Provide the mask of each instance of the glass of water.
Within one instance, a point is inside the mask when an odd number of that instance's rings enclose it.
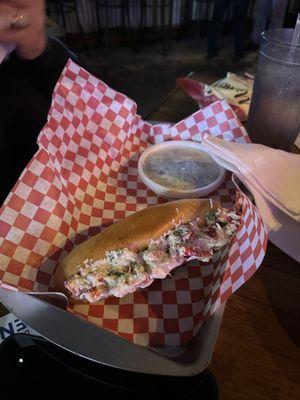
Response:
[[[273,29],[263,33],[259,52],[259,56],[248,120],[247,129],[253,142],[288,151],[290,150],[300,132],[300,45],[291,46],[294,29]]]

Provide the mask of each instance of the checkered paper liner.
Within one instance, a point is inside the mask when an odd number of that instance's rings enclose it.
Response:
[[[69,60],[55,88],[47,123],[38,137],[39,149],[22,174],[0,211],[0,278],[5,287],[11,286],[23,291],[51,291],[53,273],[61,259],[80,243],[117,220],[121,219],[138,210],[165,201],[159,198],[140,181],[137,174],[138,156],[152,143],[158,143],[168,139],[200,140],[205,132],[213,135],[240,142],[248,142],[248,136],[226,101],[219,101],[172,126],[162,124],[152,125],[142,120],[136,113],[136,104],[126,96],[115,91],[74,63]],[[82,316],[93,323],[100,325],[131,341],[143,345],[179,345],[188,342],[196,333],[205,319],[212,313],[256,271],[264,256],[267,239],[263,224],[257,210],[246,196],[239,192],[238,200],[242,206],[242,222],[231,246],[216,254],[212,263],[191,262],[176,269],[170,278],[155,281],[150,287],[128,295],[122,299],[110,298],[100,305],[77,304],[69,306],[69,311]],[[228,174],[228,180],[211,196],[227,207],[232,207],[237,191]]]
[[[196,101],[200,108],[205,107],[221,99],[219,95],[219,98],[215,93],[211,92],[208,93],[206,90],[207,85],[201,82],[196,81],[185,77],[181,78],[177,78],[176,83],[191,97]],[[233,110],[240,121],[247,121],[247,115],[241,106],[240,108],[234,104],[230,104]]]

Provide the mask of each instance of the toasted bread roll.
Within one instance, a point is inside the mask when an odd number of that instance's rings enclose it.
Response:
[[[211,257],[213,251],[228,242],[232,232],[223,230],[220,225],[224,226],[222,218],[227,218],[226,213],[219,203],[208,199],[184,199],[149,207],[133,214],[119,222],[113,224],[103,231],[77,246],[59,265],[54,276],[54,284],[56,289],[67,293],[71,291],[73,298],[94,302],[112,295],[119,297],[151,284],[154,279],[161,279],[168,275],[171,270],[185,261],[194,258],[207,262]],[[179,242],[173,232],[181,228]],[[212,221],[207,226],[207,215],[213,215]],[[233,233],[236,229],[236,222],[231,229]],[[211,233],[213,224],[215,231]],[[125,254],[127,258],[124,262]]]

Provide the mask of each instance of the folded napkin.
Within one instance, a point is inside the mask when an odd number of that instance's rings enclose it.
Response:
[[[225,168],[233,172],[245,185],[250,190],[254,197],[256,204],[269,232],[269,240],[299,262],[300,261],[300,155],[293,154],[278,150],[272,149],[266,146],[251,143],[241,144],[227,141],[208,135],[204,138],[203,144],[217,162]]]
[[[280,209],[296,221],[300,222],[300,155],[288,153],[281,150],[276,150],[263,145],[250,143],[242,144],[227,141],[215,137],[207,136],[204,140],[205,145],[226,169],[228,169],[237,174],[240,174],[266,198],[271,203]]]

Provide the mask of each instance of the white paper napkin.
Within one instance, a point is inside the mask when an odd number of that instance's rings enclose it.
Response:
[[[238,178],[243,182],[253,195],[257,206],[269,232],[269,240],[300,263],[300,155],[296,155],[279,150],[272,149],[262,145],[254,144],[241,144],[230,142],[210,136],[204,138],[203,145],[209,150],[214,159],[225,168],[235,173]]]
[[[245,177],[251,185],[257,189],[268,201],[280,209],[296,221],[300,222],[300,155],[293,154],[258,144],[241,144],[227,141],[211,136],[204,138],[204,146],[212,152],[212,153],[224,167]]]

